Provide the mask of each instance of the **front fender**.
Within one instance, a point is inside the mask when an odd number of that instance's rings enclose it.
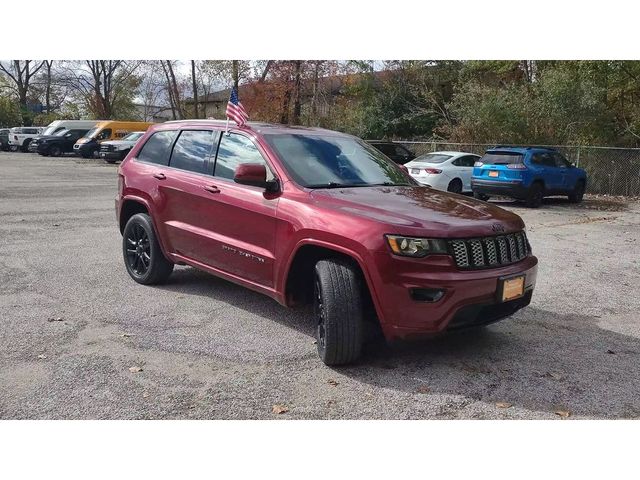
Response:
[[[372,272],[368,266],[374,264],[372,260],[368,259],[355,249],[347,247],[341,244],[325,240],[309,237],[304,237],[297,241],[287,257],[288,259],[277,282],[278,290],[281,294],[283,302],[281,303],[287,304],[286,293],[287,280],[291,271],[294,259],[301,248],[310,245],[324,248],[335,251],[344,255],[348,256],[356,261],[362,272],[379,319],[383,322],[382,311],[379,304],[376,289],[376,277],[375,272]]]

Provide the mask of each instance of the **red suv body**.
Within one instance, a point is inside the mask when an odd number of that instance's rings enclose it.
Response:
[[[326,130],[255,123],[225,131],[224,121],[182,121],[152,126],[120,165],[116,210],[123,239],[124,263],[133,279],[143,284],[165,281],[175,264],[190,265],[267,295],[288,307],[312,301],[318,320],[318,350],[326,364],[349,363],[358,357],[363,337],[363,323],[376,318],[387,340],[437,333],[449,329],[486,324],[508,316],[529,304],[536,279],[537,259],[532,255],[521,217],[491,204],[418,185],[403,169],[354,136]]]

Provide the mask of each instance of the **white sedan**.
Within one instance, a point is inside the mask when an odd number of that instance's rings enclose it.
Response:
[[[411,176],[420,183],[439,190],[447,191],[456,193],[471,192],[471,179],[474,163],[482,157],[474,154],[464,152],[442,151],[424,154],[405,164]]]

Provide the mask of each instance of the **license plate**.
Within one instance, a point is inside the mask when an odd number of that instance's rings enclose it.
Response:
[[[105,154],[104,152],[100,154],[102,156],[100,157],[105,157],[106,156],[106,152]]]
[[[418,174],[420,173],[420,169],[414,168],[412,168],[411,171],[412,174]]]
[[[499,176],[499,172],[497,171],[489,171],[489,177],[497,177]]]
[[[524,295],[525,276],[517,276],[519,277],[514,277],[502,280],[501,297],[501,301],[505,302],[511,300],[518,298]]]

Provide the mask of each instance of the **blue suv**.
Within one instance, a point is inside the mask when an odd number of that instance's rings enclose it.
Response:
[[[509,197],[525,201],[528,206],[536,208],[540,206],[545,196],[567,195],[570,201],[576,203],[582,201],[586,186],[586,172],[570,163],[558,150],[547,147],[530,147],[498,146],[486,151],[485,155],[475,163],[471,181],[471,187],[475,197],[486,201],[492,195]]]

